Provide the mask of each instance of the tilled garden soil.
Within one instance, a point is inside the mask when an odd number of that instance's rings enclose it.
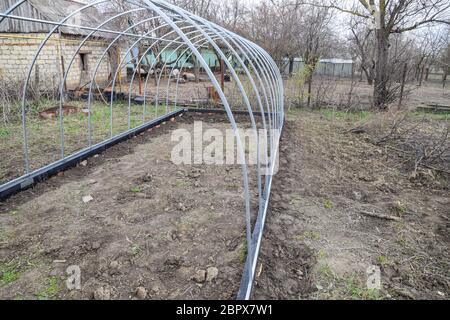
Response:
[[[426,181],[413,180],[409,172],[402,170],[402,159],[390,150],[373,145],[369,136],[352,134],[349,130],[357,125],[350,116],[346,118],[327,119],[319,112],[295,111],[288,116],[281,145],[280,170],[274,180],[271,202],[264,235],[254,298],[261,299],[449,299],[450,295],[450,196],[448,176],[430,172]],[[380,271],[381,288],[367,287],[367,280],[373,279],[377,267]],[[431,120],[425,123],[429,130],[435,130],[442,122]]]
[[[0,205],[0,299],[38,298],[81,299],[232,299],[236,297],[245,258],[245,232],[241,168],[237,166],[176,166],[171,161],[171,131],[180,128],[192,131],[194,119],[202,118],[204,126],[223,130],[229,127],[224,117],[214,116],[187,115],[115,147],[81,165],[15,196]],[[280,169],[275,178],[252,298],[266,299],[449,299],[450,268],[449,243],[450,194],[447,177],[434,174],[426,181],[415,181],[398,165],[402,161],[388,150],[372,144],[369,135],[355,135],[349,131],[357,124],[351,119],[328,119],[319,112],[296,111],[288,115],[280,149]],[[79,266],[81,273],[81,290],[68,290],[65,285],[66,267]],[[368,289],[366,283],[374,268],[380,268],[380,290]],[[89,195],[94,199],[86,204],[82,200]]]
[[[0,204],[0,299],[136,299],[232,299],[236,297],[245,259],[245,233],[242,173],[240,166],[174,165],[171,160],[171,152],[176,142],[170,142],[173,129],[184,129],[192,132],[194,119],[203,121],[203,128],[228,129],[230,125],[222,115],[187,115],[170,122],[114,147],[82,164],[15,196]],[[81,274],[81,290],[68,290],[66,286],[68,266],[80,267]]]

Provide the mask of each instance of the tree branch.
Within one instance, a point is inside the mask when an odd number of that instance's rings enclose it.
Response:
[[[370,15],[364,14],[360,12],[354,10],[348,9],[343,8],[335,4],[334,2],[329,4],[320,4],[307,1],[297,1],[297,2],[286,5],[287,6],[292,6],[297,7],[300,5],[307,5],[320,8],[327,8],[337,10],[343,13],[351,14],[359,17],[366,18],[370,18]],[[360,3],[368,10],[369,10],[369,4],[364,0],[359,0]]]
[[[414,30],[423,25],[431,23],[439,23],[443,24],[450,25],[450,21],[433,19],[428,19],[430,20],[425,20],[417,23],[411,26],[402,28],[399,28],[391,30],[391,34],[392,33],[398,34]]]

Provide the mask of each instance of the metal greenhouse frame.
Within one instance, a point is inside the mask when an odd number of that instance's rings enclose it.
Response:
[[[186,68],[186,61],[194,57],[206,74],[220,101],[221,110],[214,109],[206,112],[225,112],[237,140],[238,155],[242,164],[245,206],[246,235],[248,254],[237,299],[250,299],[270,195],[273,175],[277,164],[278,148],[284,121],[283,82],[277,65],[266,51],[254,43],[224,28],[161,0],[124,0],[124,9],[112,16],[104,17],[104,21],[93,21],[93,25],[76,24],[78,15],[92,8],[99,8],[112,0],[97,0],[82,6],[59,21],[52,21],[22,16],[14,13],[28,0],[20,0],[5,12],[0,13],[0,26],[8,21],[20,21],[48,26],[50,30],[42,41],[29,65],[24,81],[21,103],[21,114],[24,168],[22,176],[0,186],[0,200],[22,190],[115,144],[183,113],[192,111],[177,101],[182,72],[176,75],[169,72],[167,83],[159,72],[155,100],[156,116],[149,121],[147,90],[150,74],[145,77],[142,101],[142,124],[133,128],[131,121],[131,110],[134,98],[131,87],[136,77],[141,78],[139,66],[146,55],[157,45],[166,48],[176,48],[173,52],[183,52],[172,59],[176,61],[170,65],[167,61],[159,67],[162,71],[171,69],[171,65],[181,65],[180,71]],[[62,28],[83,31],[83,36],[65,67],[58,83],[60,160],[35,169],[30,166],[29,128],[27,122],[30,94],[30,84],[37,61],[53,35],[57,35]],[[64,84],[77,56],[86,42],[101,35],[109,43],[94,66],[88,86],[86,147],[69,155],[66,148],[63,106],[68,97]],[[128,40],[125,54],[120,59],[118,68],[113,73],[109,105],[110,109],[109,138],[97,143],[92,138],[93,130],[91,109],[97,87],[96,78],[101,64],[115,45],[122,43],[124,38]],[[264,130],[268,142],[267,149],[257,150],[258,158],[257,164],[258,208],[256,224],[252,225],[251,203],[252,195],[249,184],[249,169],[245,157],[245,151],[236,120],[237,113],[247,115],[254,131]],[[128,106],[128,129],[118,134],[114,134],[113,104],[119,90],[120,71],[127,64],[126,60],[142,42],[148,45],[132,74],[126,102]],[[224,64],[238,90],[239,98],[243,101],[241,110],[235,107],[220,81],[201,53],[201,48],[211,48]],[[125,17],[133,17],[125,27],[112,28],[111,24]],[[268,172],[263,173],[261,169],[261,157],[269,158]],[[138,28],[150,22],[157,27],[152,29]],[[169,104],[169,92],[175,92],[175,101]],[[159,98],[164,85],[167,92],[166,97]],[[149,69],[156,68],[153,62]]]

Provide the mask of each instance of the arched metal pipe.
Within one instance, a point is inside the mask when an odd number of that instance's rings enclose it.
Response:
[[[245,153],[240,134],[237,127],[236,121],[232,113],[230,105],[229,105],[225,95],[220,86],[220,85],[201,54],[193,45],[190,41],[170,18],[157,6],[149,0],[143,0],[147,6],[153,10],[165,20],[182,38],[195,54],[200,63],[206,71],[210,79],[218,93],[223,103],[230,121],[232,128],[237,140],[237,147],[242,166],[244,185],[245,207],[247,243],[250,250],[247,252],[251,252],[251,221],[250,196],[248,174],[248,170],[245,157]],[[188,19],[192,24],[192,20]]]
[[[154,121],[167,121],[174,113],[170,113],[169,100],[170,94],[175,91],[174,109],[176,109],[179,96],[180,78],[189,58],[194,57],[205,72],[218,95],[231,125],[237,144],[238,160],[241,165],[243,181],[244,213],[248,256],[245,269],[246,279],[241,286],[244,290],[240,297],[249,298],[257,261],[268,204],[280,139],[280,135],[284,122],[284,84],[278,67],[268,53],[258,45],[222,27],[194,15],[163,0],[123,0],[124,7],[112,17],[100,18],[93,28],[90,24],[81,26],[69,23],[69,19],[93,7],[101,7],[112,0],[96,0],[89,4],[83,5],[59,21],[54,21],[16,16],[12,13],[27,0],[20,0],[0,16],[0,24],[9,18],[34,23],[45,23],[51,28],[40,44],[29,66],[23,90],[21,103],[24,164],[26,175],[20,178],[35,175],[30,170],[27,121],[27,102],[32,73],[44,48],[59,28],[74,28],[78,30],[89,30],[80,39],[67,67],[63,69],[59,83],[59,122],[61,149],[61,162],[70,161],[71,155],[66,156],[65,143],[64,120],[63,105],[65,101],[64,86],[72,69],[77,55],[86,43],[95,36],[114,35],[106,38],[105,44],[95,62],[95,67],[92,71],[87,104],[88,111],[88,153],[99,146],[92,143],[93,123],[91,117],[93,92],[99,86],[102,68],[105,58],[114,46],[120,46],[121,53],[126,53],[118,57],[118,66],[111,70],[111,99],[109,103],[110,138],[103,140],[100,144],[122,138],[124,134],[141,130]],[[176,66],[182,61],[175,88],[172,87],[172,71],[167,77],[166,94],[164,116],[153,121],[146,122],[147,95],[153,90],[149,87],[150,71],[145,78],[142,112],[142,125],[132,129],[132,106],[131,99],[134,92],[134,80],[141,65],[156,45],[158,49],[155,60],[148,64],[150,69],[162,60],[161,74],[155,74],[155,114],[159,117],[160,105],[160,95],[164,87],[166,70]],[[254,178],[254,172],[249,169],[241,133],[236,122],[236,106],[232,105],[232,97],[229,90],[222,87],[201,51],[202,47],[213,50],[219,60],[223,60],[233,82],[239,105],[244,108],[257,141],[257,195],[253,196],[254,187],[250,188],[250,183]],[[141,49],[135,59],[137,66],[130,75],[131,79],[128,90],[128,130],[115,135],[113,119],[114,93],[123,90],[116,87],[118,76],[138,45],[140,49],[144,43],[144,54],[140,57]],[[117,30],[106,25],[124,16],[139,20]],[[252,222],[252,198],[258,205],[257,219],[253,229]],[[261,156],[268,157],[267,172],[263,182]],[[265,132],[265,139],[269,145],[262,148],[259,140],[264,138],[258,132],[261,127]],[[141,28],[146,23],[151,23],[150,27]],[[256,121],[256,116],[260,116],[261,123]],[[126,42],[122,41],[123,37],[131,40]]]
[[[63,116],[64,118],[62,107],[63,107],[64,89],[64,84],[67,80],[70,70],[77,55],[81,49],[85,44],[97,31],[91,31],[82,41],[75,51],[67,67],[67,71],[63,70],[64,76],[60,84],[60,113],[59,113],[61,133],[61,158],[65,158],[64,143],[64,131]],[[100,28],[116,19],[134,12],[142,11],[147,9],[140,8],[136,8],[138,9],[129,10],[118,14],[108,19],[104,22],[97,27]],[[139,24],[135,24],[135,25],[131,27],[135,27]],[[150,19],[156,19],[154,17]],[[87,116],[90,117],[90,114]],[[145,23],[145,21],[141,23]]]
[[[30,173],[29,155],[28,144],[28,134],[26,122],[26,98],[27,90],[30,80],[32,71],[43,48],[48,41],[52,35],[61,25],[67,21],[76,14],[97,4],[103,3],[109,0],[98,0],[91,4],[86,5],[76,10],[64,18],[58,23],[54,27],[47,35],[40,45],[36,53],[33,58],[28,71],[23,90],[22,101],[22,123],[24,150],[25,169],[26,173]]]

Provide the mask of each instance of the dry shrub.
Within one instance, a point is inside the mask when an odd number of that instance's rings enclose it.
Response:
[[[4,124],[18,120],[21,116],[21,107],[23,91],[25,82],[24,77],[19,76],[9,77],[0,73],[0,96],[1,116]],[[55,100],[58,96],[58,84],[55,77],[51,77],[50,79],[43,79],[39,88],[36,85],[33,79],[31,79],[28,85],[26,94],[27,104],[27,112],[35,106],[43,99]],[[42,87],[44,83],[46,87]]]
[[[450,123],[444,120],[434,119],[429,116],[417,116],[407,112],[392,111],[390,112],[376,114],[370,121],[351,130],[353,133],[366,133],[374,144],[385,148],[388,153],[398,159],[398,167],[410,174],[410,180],[423,183],[432,181],[442,185],[442,180],[444,180],[444,186],[448,189],[450,178]]]

